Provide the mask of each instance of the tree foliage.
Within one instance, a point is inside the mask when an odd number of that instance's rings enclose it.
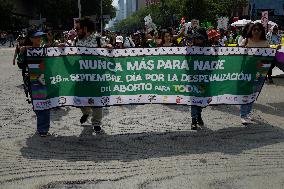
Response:
[[[133,31],[136,29],[145,27],[144,26],[144,17],[150,14],[152,18],[153,21],[159,26],[166,27],[172,25],[175,20],[175,18],[179,16],[178,9],[179,9],[178,4],[179,0],[162,0],[160,4],[156,4],[148,7],[145,7],[136,12],[131,16],[121,21],[114,26],[115,30],[126,31]]]
[[[215,23],[219,16],[226,16],[231,17],[233,12],[244,7],[248,4],[248,0],[161,0],[159,5],[152,5],[136,12],[131,16],[123,20],[116,24],[115,29],[118,30],[134,30],[143,27],[144,23],[143,19],[146,15],[151,14],[152,18],[155,23],[163,28],[178,24],[179,20],[184,16],[188,21],[192,19],[198,19],[202,21],[209,21]]]
[[[7,30],[11,29],[11,24],[13,20],[13,9],[14,9],[13,5],[10,1],[6,0],[0,0],[0,27],[1,25],[0,31],[3,30]]]
[[[47,18],[47,22],[49,22],[52,26],[56,27],[60,26],[63,28],[69,28],[73,26],[73,18],[77,18],[79,16],[78,5],[77,0],[37,0],[36,2],[35,0],[35,5],[38,12],[37,14],[42,16],[43,17]],[[100,21],[101,7],[100,0],[81,0],[82,11],[81,12],[82,16],[95,16],[97,19],[97,21]],[[109,16],[114,19],[116,10],[115,9],[112,5],[112,0],[103,0],[103,14],[106,15],[111,15]]]

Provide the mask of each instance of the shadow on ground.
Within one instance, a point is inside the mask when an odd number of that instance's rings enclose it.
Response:
[[[280,76],[273,77],[274,84],[271,85],[274,85],[284,87],[284,75],[280,75]]]
[[[51,111],[51,115],[50,117],[51,121],[60,121],[63,117],[68,115],[68,113],[71,109],[71,107],[59,107],[57,108],[53,108]]]
[[[79,137],[75,136],[51,136],[47,138],[40,138],[36,134],[27,139],[26,146],[21,149],[22,156],[29,159],[55,160],[78,161],[96,161],[94,162],[113,160],[126,161],[130,161],[142,159],[166,157],[190,154],[201,154],[215,152],[220,152],[226,154],[239,154],[246,150],[256,149],[265,146],[283,142],[284,140],[284,133],[283,129],[260,122],[258,124],[247,127],[242,127],[226,128],[215,131],[208,129],[197,132],[187,131],[159,132],[137,133],[114,135],[109,135],[105,134],[99,135],[90,135],[91,131],[91,127],[85,126],[82,133]]]
[[[182,112],[189,112],[191,108],[190,106],[184,105],[178,105],[171,104],[167,105],[163,105],[171,109]]]
[[[274,115],[275,116],[284,117],[284,113],[283,109],[284,105],[284,102],[279,102],[281,103],[268,103],[268,106],[260,104],[254,103],[253,105],[253,109],[258,110],[266,114]],[[222,111],[223,112],[228,113],[232,115],[239,116],[240,109],[239,111],[239,106],[224,105],[220,105],[218,106],[212,106],[212,110]]]

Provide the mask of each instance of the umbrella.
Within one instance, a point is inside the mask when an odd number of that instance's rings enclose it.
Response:
[[[268,25],[274,26],[275,25],[279,25],[274,22],[270,21],[269,20]],[[261,23],[261,20],[257,20],[252,23]]]
[[[231,26],[241,27],[246,25],[247,24],[253,22],[251,20],[241,19],[243,20],[239,20],[231,24]]]

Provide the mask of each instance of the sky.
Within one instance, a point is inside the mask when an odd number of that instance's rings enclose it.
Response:
[[[117,7],[118,5],[118,0],[113,0],[113,1],[112,5]]]

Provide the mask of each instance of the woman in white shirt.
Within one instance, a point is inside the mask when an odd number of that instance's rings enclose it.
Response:
[[[252,48],[258,48],[265,47],[269,47],[269,45],[267,39],[266,41],[265,30],[262,24],[260,23],[257,23],[253,24],[248,33],[247,38],[247,43],[245,47]],[[253,103],[248,104],[242,105],[240,107],[240,111],[241,121],[243,125],[245,125],[253,123],[252,120],[251,114],[253,105]]]
[[[242,33],[238,40],[238,46],[240,47],[244,47],[246,44],[247,39],[247,35],[251,26],[254,24],[251,23],[249,23],[245,25],[242,31]]]

